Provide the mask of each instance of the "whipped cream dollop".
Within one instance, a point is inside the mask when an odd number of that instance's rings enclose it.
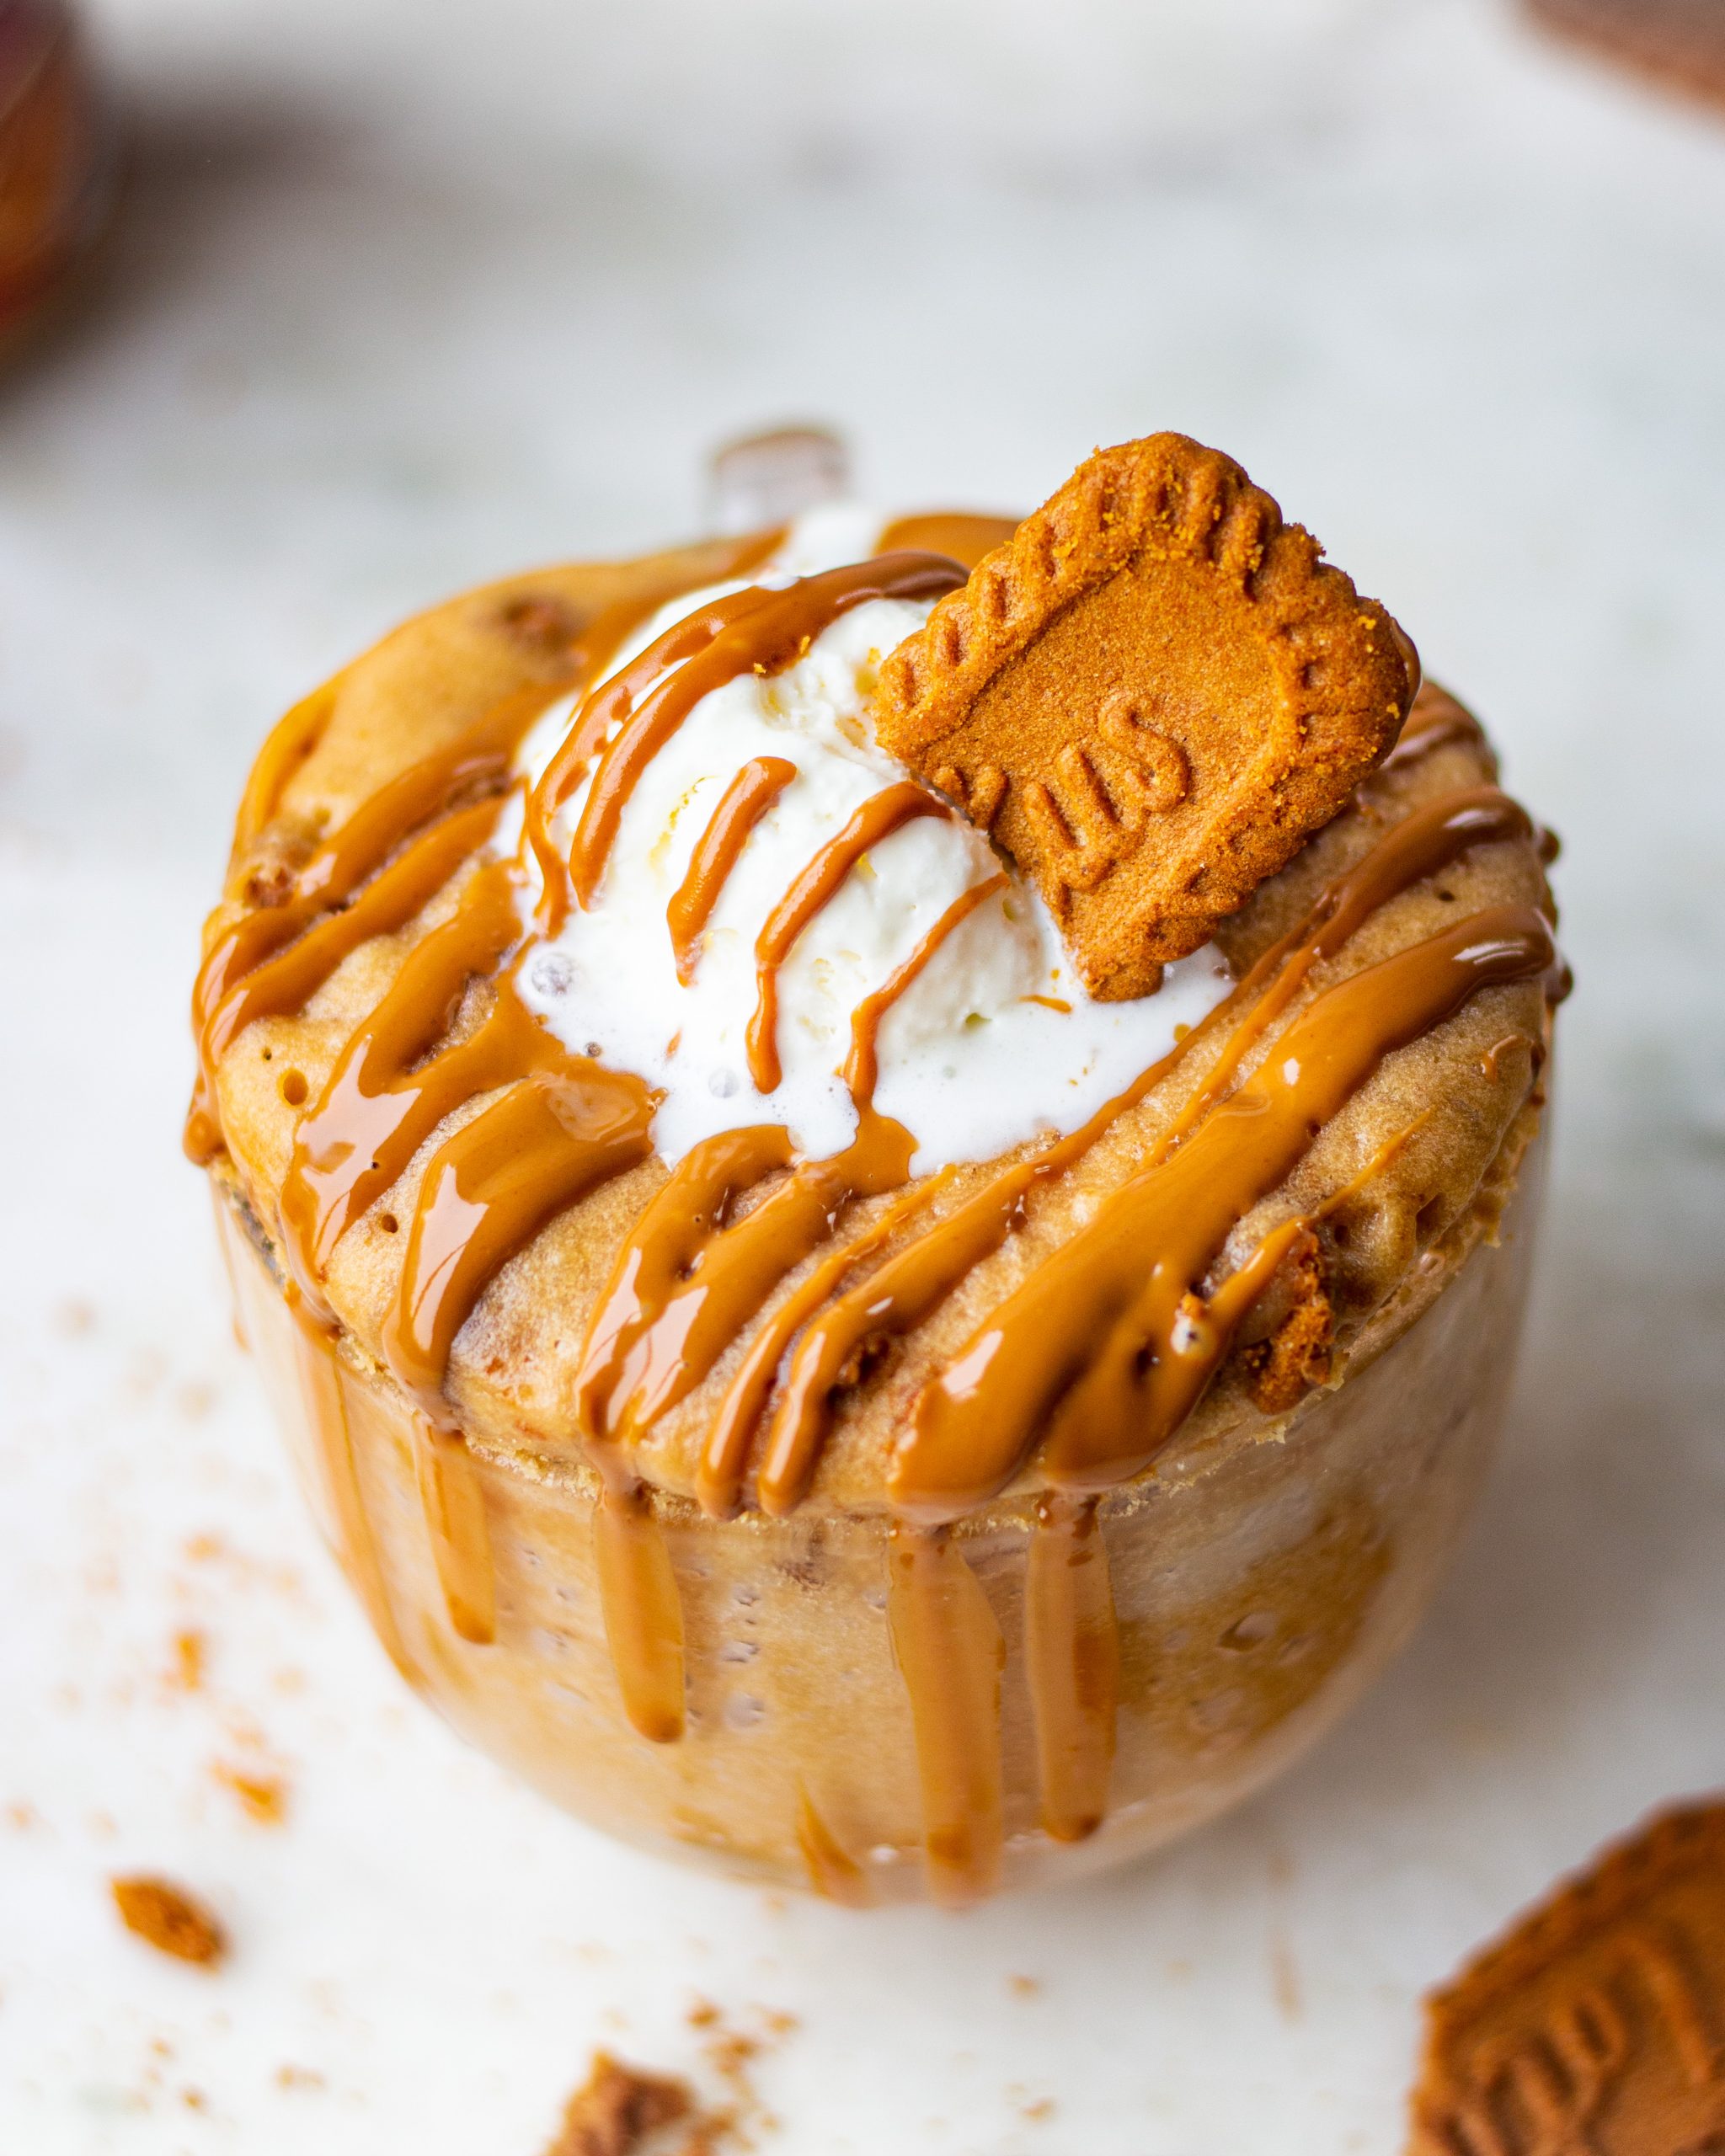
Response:
[[[590,904],[572,906],[558,933],[530,945],[515,974],[521,996],[569,1049],[637,1073],[663,1094],[653,1138],[668,1164],[723,1129],[780,1123],[809,1157],[838,1152],[854,1137],[858,1112],[841,1073],[852,1043],[853,1014],[917,952],[967,892],[1005,878],[955,924],[879,1022],[874,1107],[915,1134],[914,1173],[992,1156],[1039,1134],[1072,1131],[1157,1059],[1226,993],[1231,977],[1214,946],[1168,967],[1158,993],[1130,1003],[1096,1003],[1087,995],[1039,897],[962,817],[918,817],[873,844],[798,938],[778,974],[779,1084],[766,1094],[751,1079],[745,1035],[756,1004],[756,936],[801,871],[865,803],[907,775],[873,743],[869,715],[881,661],[927,617],[932,601],[884,598],[854,606],[780,673],[742,675],[702,696],[637,780]],[[741,767],[763,755],[793,765],[796,772],[749,835],[711,912],[686,982],[680,977],[666,914],[708,822]],[[747,583],[772,587],[873,556],[884,520],[848,503],[809,511]],[[548,709],[522,746],[522,775],[537,779],[569,729],[579,698]],[[682,617],[738,584],[686,595],[662,610],[614,655],[613,674]],[[556,814],[551,835],[566,854],[585,800],[585,780]]]

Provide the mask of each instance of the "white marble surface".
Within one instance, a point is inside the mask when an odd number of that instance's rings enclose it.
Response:
[[[0,1266],[0,2095],[7,2156],[537,2152],[595,2041],[671,2066],[699,2063],[692,1998],[800,2015],[759,2077],[794,2156],[1271,2156],[1395,2150],[1420,1990],[1558,1870],[1659,1798],[1725,1781],[1719,1633],[1725,1607],[1725,995],[1724,739],[1717,684],[1725,414],[1725,126],[1540,45],[1488,0],[637,0],[629,8],[511,0],[108,0],[99,13],[136,128],[133,189],[103,290],[0,391],[0,1119],[8,1138]],[[676,1875],[599,1842],[509,1785],[401,1692],[308,1532],[226,1323],[198,1179],[176,1155],[195,935],[249,750],[276,710],[409,606],[516,563],[658,540],[695,521],[697,455],[716,435],[803,414],[848,426],[882,497],[1028,503],[1094,442],[1172,424],[1234,449],[1400,616],[1497,728],[1511,782],[1565,834],[1565,936],[1582,985],[1564,1017],[1559,1140],[1546,1264],[1510,1445],[1459,1568],[1418,1645],[1345,1732],[1272,1794],[1162,1862],[1087,1890],[948,1919],[911,1912],[868,1921]],[[158,1868],[207,1892],[237,1940],[216,1977],[169,1966],[120,1934],[104,1879]],[[257,1827],[211,1773],[221,1761],[286,1776],[287,1823]],[[184,1628],[208,1637],[205,1689],[164,1682]]]

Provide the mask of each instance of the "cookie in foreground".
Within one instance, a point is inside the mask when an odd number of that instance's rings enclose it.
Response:
[[[1666,88],[1719,104],[1725,103],[1725,9],[1715,0],[1527,0],[1529,14],[1544,26]]]
[[[1504,792],[1478,724],[1441,690],[1413,691],[1411,647],[1225,459],[1171,436],[1094,460],[1028,523],[825,506],[784,528],[490,585],[409,622],[287,715],[258,758],[195,992],[199,1073],[186,1144],[209,1171],[239,1308],[323,1527],[402,1672],[463,1731],[574,1812],[649,1846],[860,1904],[927,1894],[949,1903],[1084,1870],[1152,1848],[1257,1788],[1341,1714],[1402,1642],[1429,1597],[1487,1460],[1510,1371],[1528,1262],[1557,964],[1541,833]],[[1199,814],[1215,787],[1233,865],[1168,947],[1151,943],[1160,841],[1092,880],[1145,970],[1092,979],[1094,916],[1051,903],[1025,836],[899,731],[913,702],[943,739],[1017,666],[1039,680],[1037,758],[1087,750],[1095,700],[1061,702],[1039,667],[1064,614],[1049,590],[1005,610],[1015,648],[972,679],[943,641],[943,606],[988,612],[1000,555],[1060,545],[1127,510],[1130,545],[1069,610],[1086,680],[1119,681],[1167,726]],[[1221,686],[1177,741],[1195,636]],[[900,694],[932,635],[935,705]],[[1312,603],[1334,664],[1301,638]]]
[[[1425,2055],[1414,2100],[1411,2156],[1509,2156],[1523,2149],[1587,2149],[1595,2156],[1702,2156],[1725,2145],[1725,1805],[1716,1801],[1664,1812],[1560,1887],[1428,2002]]]

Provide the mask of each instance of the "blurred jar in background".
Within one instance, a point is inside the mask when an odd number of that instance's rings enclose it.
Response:
[[[9,347],[87,253],[105,221],[112,192],[114,147],[111,118],[99,88],[87,41],[70,9],[56,0],[0,0],[0,351]]]

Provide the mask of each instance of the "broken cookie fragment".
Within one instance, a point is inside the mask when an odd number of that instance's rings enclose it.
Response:
[[[113,1879],[110,1888],[115,1905],[128,1930],[159,1951],[178,1960],[211,1967],[222,1961],[227,1949],[226,1937],[217,1918],[183,1889],[158,1877],[139,1876]]]
[[[1317,543],[1225,456],[1172,433],[1098,451],[890,656],[883,668],[875,726],[880,744],[988,831],[1042,892],[1091,995],[1115,1001],[1153,992],[1164,963],[1192,952],[1332,814],[1396,739],[1416,687],[1411,648],[1386,611],[1321,559]]]
[[[635,2156],[659,2138],[665,2128],[697,2116],[694,2100],[687,2084],[679,2079],[642,2071],[599,2051],[593,2055],[587,2080],[568,2100],[559,2131],[543,2156]]]

